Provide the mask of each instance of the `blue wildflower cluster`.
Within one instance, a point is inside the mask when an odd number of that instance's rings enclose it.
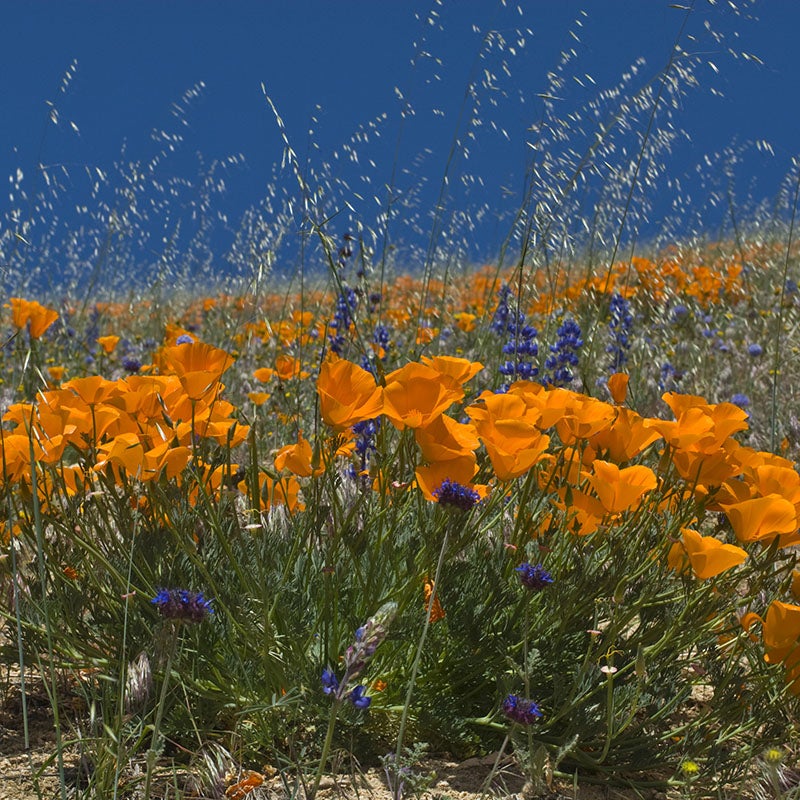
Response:
[[[360,458],[360,468],[362,472],[367,469],[370,454],[376,450],[375,442],[375,438],[380,428],[380,418],[376,418],[357,423],[353,425],[352,430],[355,436],[355,450]]]
[[[753,358],[759,358],[763,353],[763,349],[761,345],[757,343],[752,343],[748,345],[747,351],[749,356]]]
[[[122,358],[122,366],[125,371],[131,374],[136,374],[141,370],[142,366],[141,360],[132,355],[127,355]]]
[[[343,290],[337,298],[336,308],[330,326],[335,332],[329,336],[330,349],[340,355],[346,340],[345,335],[349,330],[351,324],[354,320],[354,316],[358,301],[357,293],[351,288],[343,285]]]
[[[356,291],[345,283],[344,276],[348,261],[353,255],[352,243],[355,238],[349,233],[345,233],[343,237],[343,243],[338,252],[337,264],[341,290],[337,298],[334,317],[329,326],[334,331],[329,337],[330,350],[340,355],[344,346],[349,329],[355,318],[355,313],[358,303],[358,295]],[[359,273],[359,277],[363,277],[363,273]]]
[[[514,570],[519,573],[521,583],[527,588],[535,592],[540,591],[553,583],[553,579],[550,573],[545,570],[541,564],[533,565],[527,562],[524,562]]]
[[[674,390],[683,376],[683,372],[674,367],[670,362],[665,362],[661,365],[658,385],[661,392],[670,391]]]
[[[538,346],[536,341],[537,331],[532,325],[522,325],[518,327],[512,325],[509,329],[509,338],[501,351],[506,355],[511,355],[514,359],[507,359],[499,368],[500,373],[506,377],[527,380],[534,378],[538,373],[538,369],[531,360],[538,356]]]
[[[609,364],[609,371],[613,373],[621,371],[627,362],[631,343],[629,338],[633,324],[633,318],[628,301],[617,292],[613,292],[609,308],[610,320],[608,325],[610,336],[610,342],[605,351],[612,357]]]
[[[582,332],[577,322],[571,318],[564,321],[557,331],[558,337],[556,344],[550,346],[551,355],[545,360],[545,368],[549,374],[543,378],[542,383],[557,387],[568,387],[572,382],[574,377],[571,368],[578,366],[578,352],[583,345]]]
[[[440,505],[452,506],[465,511],[469,510],[480,501],[480,496],[477,491],[447,478],[442,482],[440,486],[431,492]]]
[[[522,698],[517,695],[510,695],[503,701],[502,708],[504,715],[514,722],[524,725],[528,725],[533,723],[542,716],[539,706],[534,701]]]
[[[151,601],[157,608],[162,617],[186,622],[197,623],[201,622],[209,615],[213,613],[213,609],[210,604],[210,600],[205,599],[203,592],[195,592],[179,589],[160,589]]]
[[[537,331],[534,327],[525,324],[525,315],[512,310],[510,301],[514,300],[510,287],[504,285],[499,292],[498,304],[490,324],[492,330],[501,335],[508,335],[508,339],[502,349],[503,354],[513,358],[508,358],[499,366],[499,372],[511,381],[517,379],[530,380],[538,374],[538,368],[532,362],[538,355],[538,346],[536,341]]]
[[[510,287],[504,284],[500,289],[498,293],[498,303],[489,327],[501,336],[509,331],[509,324],[515,328],[515,323],[511,316],[512,313],[509,300],[513,300],[512,293]],[[525,320],[520,314],[517,323],[522,324]]]
[[[741,393],[735,393],[731,398],[730,402],[735,405],[745,410],[750,404],[750,398],[745,394]]]

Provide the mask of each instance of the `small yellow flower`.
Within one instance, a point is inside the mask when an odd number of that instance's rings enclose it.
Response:
[[[767,763],[773,766],[780,764],[783,760],[785,753],[782,748],[770,747],[764,754],[764,758]]]
[[[694,760],[686,760],[681,765],[681,771],[684,777],[689,780],[693,779],[700,773],[700,766]]]

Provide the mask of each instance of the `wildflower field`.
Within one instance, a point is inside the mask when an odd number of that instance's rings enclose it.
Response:
[[[793,229],[798,165],[792,164],[782,197],[733,231],[666,233],[638,246],[631,230],[633,188],[650,179],[636,167],[602,183],[606,210],[587,227],[575,220],[577,175],[605,169],[614,134],[601,127],[602,137],[565,177],[566,159],[531,169],[531,185],[497,260],[478,266],[460,257],[435,216],[430,248],[414,269],[390,257],[374,230],[330,216],[287,142],[287,163],[304,199],[279,221],[288,227],[300,207],[307,247],[295,271],[271,280],[268,262],[256,259],[249,275],[200,286],[191,276],[130,291],[103,291],[98,277],[54,291],[26,289],[9,296],[1,311],[0,721],[30,753],[33,727],[45,720],[47,757],[22,766],[31,798],[306,798],[358,795],[359,775],[376,768],[393,798],[452,795],[426,765],[428,756],[484,760],[479,796],[582,797],[577,787],[595,783],[642,797],[790,797],[796,795],[800,660],[800,446],[798,352],[800,256]],[[661,101],[654,82],[614,122],[633,131]],[[0,236],[4,261],[13,266],[38,233],[33,223]],[[98,250],[110,273],[131,256],[123,236],[136,237],[134,216],[114,218],[121,251]],[[655,135],[641,139],[638,155],[650,159],[667,145]],[[678,91],[671,61],[662,84]]]

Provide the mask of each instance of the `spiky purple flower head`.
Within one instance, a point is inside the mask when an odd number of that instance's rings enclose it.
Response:
[[[510,695],[503,701],[502,708],[503,712],[509,719],[522,725],[528,725],[533,723],[542,716],[539,706],[534,701],[523,698],[516,695]]]
[[[180,589],[160,589],[151,601],[157,608],[162,617],[169,619],[174,619],[185,622],[200,623],[209,615],[214,613],[210,600],[205,599],[203,592],[196,592]]]
[[[540,591],[553,582],[552,576],[545,570],[541,564],[533,565],[526,561],[516,568],[521,581],[524,586],[532,591]]]
[[[476,490],[446,478],[439,487],[433,490],[432,494],[440,505],[446,505],[453,506],[465,511],[469,510],[480,501],[480,496]]]

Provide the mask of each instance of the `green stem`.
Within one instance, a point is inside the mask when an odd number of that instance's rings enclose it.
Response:
[[[332,744],[335,725],[339,710],[342,701],[334,698],[331,708],[327,730],[322,752],[312,788],[307,795],[307,800],[313,800],[319,788],[321,780]]]
[[[397,742],[395,764],[399,765],[401,761],[404,740],[411,700],[428,630],[430,626],[431,616],[436,598],[440,575],[447,546],[450,529],[448,525],[445,531],[433,581],[433,585],[428,603],[427,613],[423,629],[417,649],[414,661],[403,708]]]
[[[156,717],[153,728],[151,746],[146,755],[147,767],[144,796],[144,800],[150,800],[150,794],[152,775],[158,753],[158,739],[166,701],[167,692],[171,675],[173,659],[177,648],[178,634],[178,624],[172,622],[172,630],[164,677],[156,713]]]

